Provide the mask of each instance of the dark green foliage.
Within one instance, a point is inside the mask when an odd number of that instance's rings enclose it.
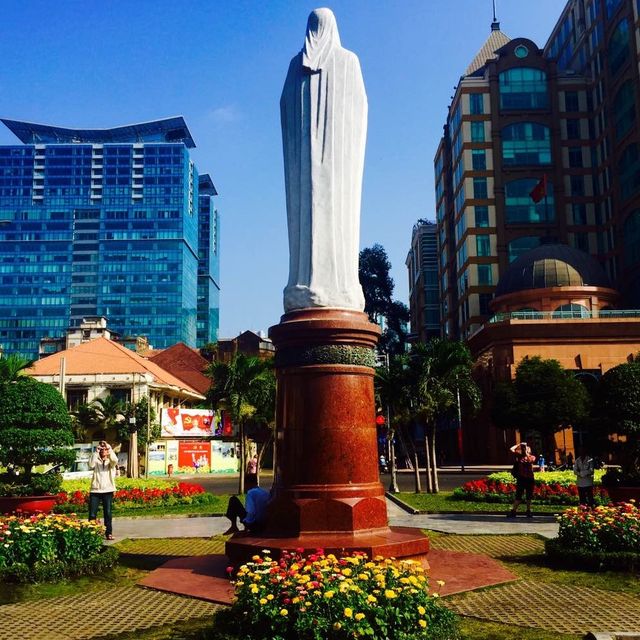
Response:
[[[557,539],[547,539],[545,543],[545,551],[550,564],[554,567],[585,571],[610,571],[640,572],[640,553],[628,552],[612,552],[590,551],[562,546]]]
[[[135,417],[135,427],[137,434],[137,443],[140,451],[145,451],[147,443],[147,421],[149,421],[149,433],[151,442],[160,438],[161,432],[161,428],[158,422],[155,410],[152,405],[148,411],[148,398],[145,396],[137,402],[133,404],[129,403],[120,407],[127,419],[117,422],[117,428],[118,440],[121,442],[129,442],[131,431],[130,417]]]
[[[0,463],[23,469],[28,481],[34,466],[46,464],[63,464],[69,467],[75,459],[75,452],[69,448],[74,442],[71,420],[64,399],[54,387],[28,378],[21,378],[18,382],[0,384]]]
[[[558,361],[536,357],[524,358],[517,367],[515,381],[502,383],[497,386],[494,398],[493,419],[497,426],[504,428],[518,428],[522,431],[534,430],[548,436],[568,426],[574,426],[587,418],[589,410],[589,395],[582,383],[570,372],[566,371]]]
[[[5,357],[0,357],[0,384],[8,383],[17,381],[20,377],[24,375],[25,370],[31,367],[34,361],[23,358],[16,354],[12,354]]]
[[[32,474],[29,483],[25,484],[23,476],[10,474],[0,475],[0,496],[18,497],[36,495],[54,495],[60,492],[62,484],[62,477],[59,473]]]
[[[119,553],[117,548],[104,546],[100,553],[83,558],[75,558],[72,562],[54,561],[43,563],[37,562],[33,567],[29,567],[25,564],[17,563],[8,568],[0,568],[0,582],[29,583],[54,582],[68,578],[86,575],[95,575],[100,574],[112,568],[118,561]]]

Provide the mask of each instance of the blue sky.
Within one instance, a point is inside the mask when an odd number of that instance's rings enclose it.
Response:
[[[104,3],[97,0],[3,0],[0,30],[0,116],[63,126],[106,127],[184,114],[197,145],[193,155],[200,171],[210,173],[219,191],[218,206],[221,216],[221,337],[231,337],[246,329],[265,330],[282,315],[282,290],[287,280],[288,256],[279,110],[279,98],[290,58],[302,47],[308,13],[320,4],[306,0],[112,0]],[[418,218],[434,218],[433,158],[456,81],[489,35],[492,16],[491,0],[336,0],[327,5],[335,12],[343,46],[359,55],[369,100],[369,126],[362,202],[361,247],[382,243],[392,261],[397,297],[406,302],[408,292],[405,262],[413,225]],[[560,0],[498,0],[498,20],[508,37],[529,37],[542,48],[564,5]],[[10,131],[0,129],[0,144],[16,142]]]

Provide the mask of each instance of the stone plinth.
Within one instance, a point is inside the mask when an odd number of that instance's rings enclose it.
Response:
[[[428,551],[428,539],[416,529],[389,529],[384,490],[379,480],[373,380],[375,361],[375,349],[381,331],[363,312],[328,308],[314,308],[294,311],[284,315],[279,325],[271,328],[270,335],[276,347],[277,395],[276,420],[276,467],[273,499],[269,505],[267,530],[258,537],[235,536],[227,544],[226,551],[230,558],[240,560],[260,549],[322,548],[337,551],[363,550],[372,555],[401,557],[422,555]]]

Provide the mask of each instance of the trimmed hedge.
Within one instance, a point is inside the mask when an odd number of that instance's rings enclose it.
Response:
[[[0,568],[0,582],[25,583],[53,582],[74,577],[99,574],[113,567],[118,562],[119,554],[117,548],[104,546],[100,553],[68,563],[58,560],[45,563],[37,562],[32,568],[23,563],[17,563],[5,568]]]
[[[599,571],[608,570],[640,573],[640,553],[626,551],[622,552],[589,551],[583,549],[569,548],[563,545],[556,539],[545,540],[545,550],[547,558],[554,567],[575,570],[582,570]]]

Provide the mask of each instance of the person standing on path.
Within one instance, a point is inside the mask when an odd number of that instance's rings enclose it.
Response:
[[[113,540],[112,521],[112,504],[115,491],[115,480],[118,458],[109,444],[102,440],[88,463],[93,472],[90,489],[89,504],[89,521],[95,521],[100,504],[102,504],[103,509],[104,523],[106,528],[105,535],[108,540]]]
[[[595,464],[593,458],[588,455],[585,448],[581,446],[578,451],[578,455],[573,466],[573,470],[576,476],[576,481],[579,497],[579,504],[593,508],[595,504],[593,492],[594,490],[594,474]]]
[[[531,508],[534,486],[534,478],[533,465],[536,461],[536,457],[532,453],[525,441],[510,448],[516,457],[512,472],[516,479],[516,496],[511,511],[507,513],[507,518],[515,518],[519,506],[522,501],[523,495],[525,495],[527,504],[526,517],[531,519],[532,515]]]

